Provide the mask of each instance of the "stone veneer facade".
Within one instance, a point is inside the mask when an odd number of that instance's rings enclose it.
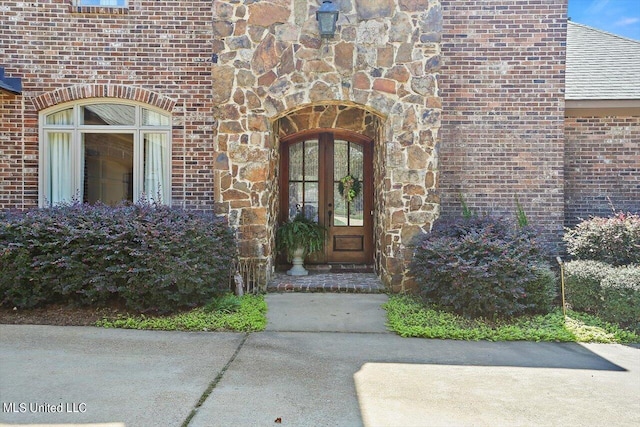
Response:
[[[215,180],[217,212],[229,216],[230,223],[239,230],[240,256],[263,259],[265,272],[271,271],[274,252],[274,234],[279,208],[278,203],[279,137],[302,130],[318,128],[343,128],[368,135],[374,138],[375,232],[376,266],[385,283],[399,290],[406,286],[404,272],[411,253],[407,244],[415,234],[427,231],[438,214],[435,147],[437,143],[442,103],[438,95],[437,73],[440,66],[440,44],[442,25],[442,9],[438,0],[343,0],[335,2],[340,11],[337,34],[331,39],[320,39],[315,12],[321,2],[302,0],[265,0],[259,2],[217,1],[213,7],[214,53],[216,61],[212,68],[214,87],[214,116],[217,121]]]

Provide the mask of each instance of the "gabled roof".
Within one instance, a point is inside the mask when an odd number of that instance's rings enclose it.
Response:
[[[612,34],[580,24],[568,21],[567,32],[566,85],[565,100],[640,100],[640,42]]]
[[[4,67],[0,67],[0,91],[2,91],[14,94],[21,94],[22,90],[22,84],[20,78],[13,78],[5,77],[4,72]]]

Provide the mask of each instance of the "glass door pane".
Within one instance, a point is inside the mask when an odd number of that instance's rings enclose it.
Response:
[[[303,212],[308,218],[318,221],[319,217],[319,154],[318,140],[311,140],[296,143],[289,146],[289,180],[288,178],[289,196],[288,217],[292,218],[299,212]]]
[[[334,200],[335,214],[333,220],[333,226],[363,226],[364,203],[363,194],[363,164],[364,154],[362,145],[347,141],[337,140],[334,143],[334,169],[333,173],[334,185]],[[344,194],[340,194],[341,180],[350,174],[355,180],[355,187],[359,190],[357,196],[352,200],[348,202],[345,192],[349,190],[342,184]]]

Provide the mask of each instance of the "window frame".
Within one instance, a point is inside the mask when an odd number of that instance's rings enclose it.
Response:
[[[132,2],[129,0],[125,0],[125,6],[113,5],[91,5],[83,4],[82,0],[71,0],[69,3],[69,13],[90,14],[98,14],[121,15],[128,15],[130,8]]]
[[[147,104],[118,99],[91,98],[75,102],[60,104],[44,110],[39,113],[39,122],[38,201],[40,207],[47,207],[60,202],[51,202],[50,182],[51,158],[49,137],[48,133],[55,132],[71,134],[70,153],[70,160],[72,177],[71,182],[73,188],[72,197],[82,194],[84,185],[83,154],[83,134],[89,133],[124,134],[133,134],[133,202],[140,200],[144,192],[144,142],[145,134],[164,134],[166,139],[166,145],[163,149],[163,156],[166,160],[163,165],[164,179],[161,204],[171,205],[172,176],[171,172],[172,156],[172,117],[171,113]],[[81,124],[83,107],[96,104],[125,105],[135,107],[134,125],[87,125]],[[46,120],[49,115],[72,108],[72,125],[47,124]],[[168,118],[168,125],[143,125],[143,109],[158,113]],[[145,195],[149,200],[155,199],[155,195]]]
[[[107,8],[128,8],[129,6],[129,0],[124,0],[124,5],[114,5],[92,4],[87,4],[82,0],[73,0],[73,6],[78,7],[86,7]]]

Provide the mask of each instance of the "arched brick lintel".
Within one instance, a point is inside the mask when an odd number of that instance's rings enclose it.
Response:
[[[114,98],[139,102],[144,103],[169,112],[173,110],[177,102],[176,100],[146,89],[140,87],[124,85],[104,84],[87,84],[62,88],[42,94],[31,99],[37,112],[59,104],[90,98]]]

